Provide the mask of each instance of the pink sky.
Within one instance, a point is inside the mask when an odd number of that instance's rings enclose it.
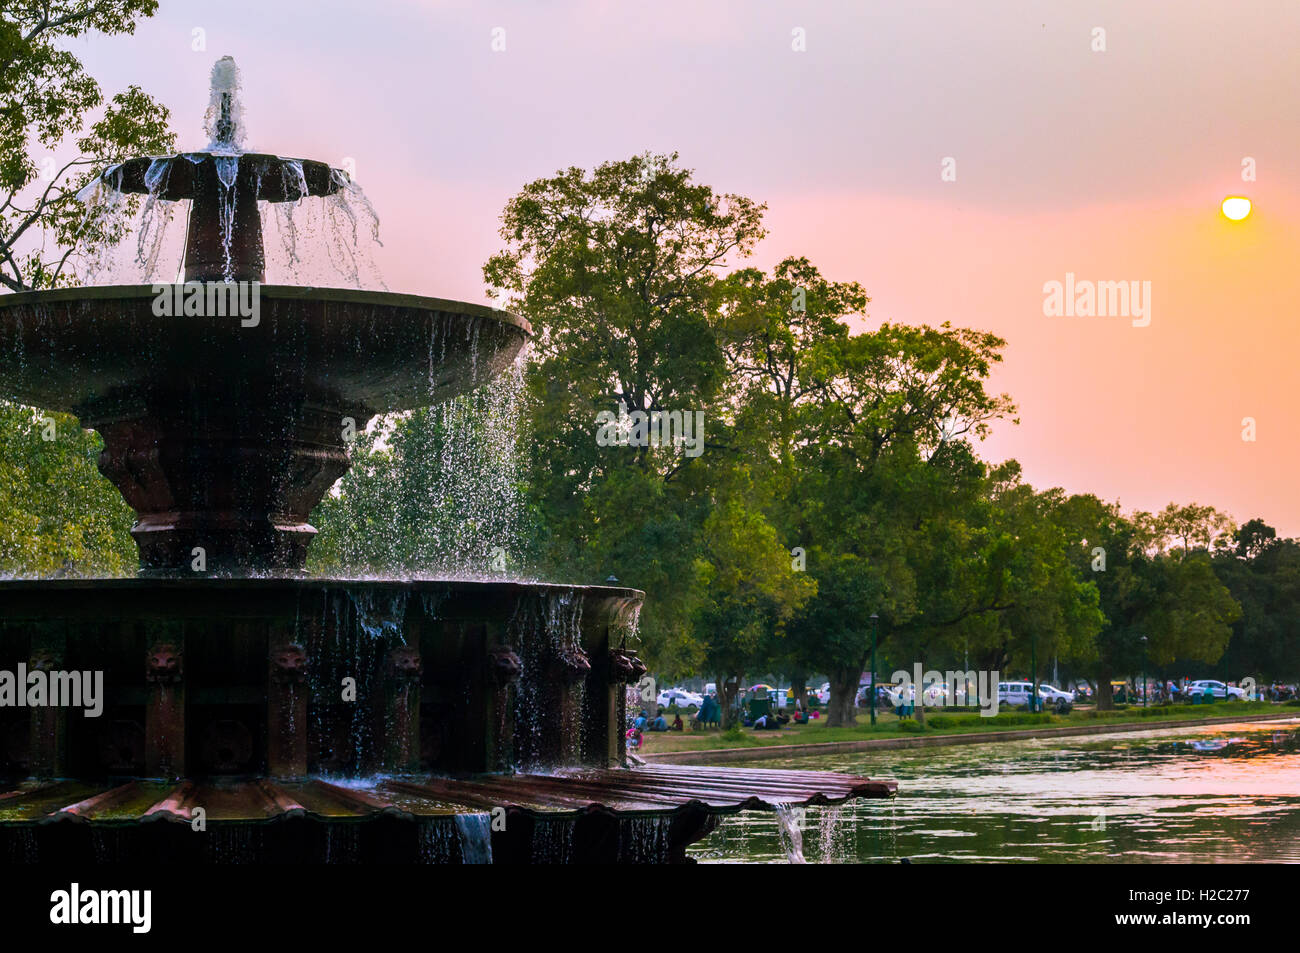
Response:
[[[764,268],[788,254],[805,254],[832,278],[860,281],[872,296],[871,320],[958,324],[995,331],[1010,342],[994,385],[1017,399],[1022,425],[1001,427],[981,450],[988,459],[1018,458],[1031,482],[1120,500],[1126,508],[1157,508],[1172,500],[1215,504],[1241,520],[1260,515],[1288,535],[1300,535],[1300,501],[1292,488],[1300,461],[1300,423],[1294,415],[1300,247],[1300,83],[1294,57],[1300,10],[1294,0],[1222,2],[1062,2],[614,3],[251,2],[196,3],[163,0],[159,14],[130,37],[79,43],[78,50],[109,92],[136,82],[171,106],[183,148],[200,147],[209,68],[218,55],[233,54],[243,71],[250,147],[339,163],[349,156],[382,221],[381,267],[391,290],[484,301],[480,264],[498,247],[497,218],[506,199],[532,178],[643,151],[677,151],[703,182],[769,202],[769,235],[755,259]],[[1091,280],[1152,282],[1152,321],[1143,329],[1122,318],[1045,318],[1042,285],[1068,273]],[[1248,194],[1257,207],[1245,224],[1226,223],[1217,208],[1227,194]],[[940,163],[948,155],[957,161],[957,181],[941,182]],[[1256,418],[1258,441],[1241,440],[1242,417]],[[1240,181],[1245,156],[1256,159],[1258,182]],[[491,51],[493,27],[505,28],[506,51]],[[1091,51],[1095,27],[1106,29],[1106,52]],[[806,31],[806,53],[790,49],[795,27]],[[194,29],[205,30],[206,50],[192,50]]]

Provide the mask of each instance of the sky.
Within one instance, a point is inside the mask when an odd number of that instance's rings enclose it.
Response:
[[[1285,535],[1300,536],[1300,421],[1294,413],[1300,289],[1300,77],[1294,53],[1300,38],[1300,5],[1293,0],[1096,2],[1053,0],[778,2],[521,2],[161,0],[159,12],[128,37],[87,39],[74,47],[108,93],[137,83],[171,108],[181,148],[201,148],[210,65],[227,53],[241,66],[250,148],[351,165],[382,220],[379,263],[389,290],[486,302],[481,265],[499,246],[499,215],[507,199],[532,179],[642,152],[672,152],[711,187],[767,202],[769,235],[746,263],[768,268],[788,255],[805,255],[831,279],[860,281],[873,298],[865,323],[949,323],[995,332],[1009,343],[991,386],[1015,398],[1021,423],[1000,425],[979,451],[992,462],[1014,456],[1033,485],[1093,493],[1131,509],[1156,509],[1172,501],[1213,504],[1242,521],[1259,515]],[[1146,316],[1045,315],[1045,284],[1131,281],[1150,289]],[[1255,209],[1243,223],[1228,222],[1218,208],[1227,195],[1248,195]]]

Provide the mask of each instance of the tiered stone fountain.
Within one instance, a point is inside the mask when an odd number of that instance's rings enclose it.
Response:
[[[135,511],[141,573],[122,579],[11,579],[0,582],[0,670],[103,671],[107,700],[98,719],[64,707],[0,708],[0,794],[0,859],[23,860],[674,860],[730,811],[892,794],[892,784],[830,774],[625,766],[625,689],[646,671],[627,642],[643,595],[633,589],[494,581],[328,579],[304,574],[312,509],[349,466],[344,433],[382,413],[433,404],[489,381],[513,361],[531,333],[526,319],[486,307],[401,294],[262,284],[257,321],[213,314],[159,316],[155,286],[86,287],[0,296],[0,396],[75,415],[105,441],[99,466]],[[102,188],[190,203],[184,281],[225,289],[265,277],[260,203],[308,201],[347,186],[345,173],[317,162],[241,152],[233,92],[217,90],[217,136],[208,151],[129,160],[102,173]]]

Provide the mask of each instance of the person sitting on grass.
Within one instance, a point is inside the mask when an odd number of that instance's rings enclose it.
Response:
[[[650,729],[652,731],[660,732],[669,730],[667,721],[662,712],[657,715]]]
[[[670,726],[670,730],[675,731],[684,731],[684,723],[679,712]]]

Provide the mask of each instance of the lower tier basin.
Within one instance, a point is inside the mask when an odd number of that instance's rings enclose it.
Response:
[[[628,767],[625,743],[628,687],[646,672],[635,652],[636,620],[643,596],[638,590],[500,581],[143,577],[0,581],[0,861],[305,862],[659,862],[685,859],[685,850],[731,812],[893,795],[894,783],[827,773],[663,765]]]

